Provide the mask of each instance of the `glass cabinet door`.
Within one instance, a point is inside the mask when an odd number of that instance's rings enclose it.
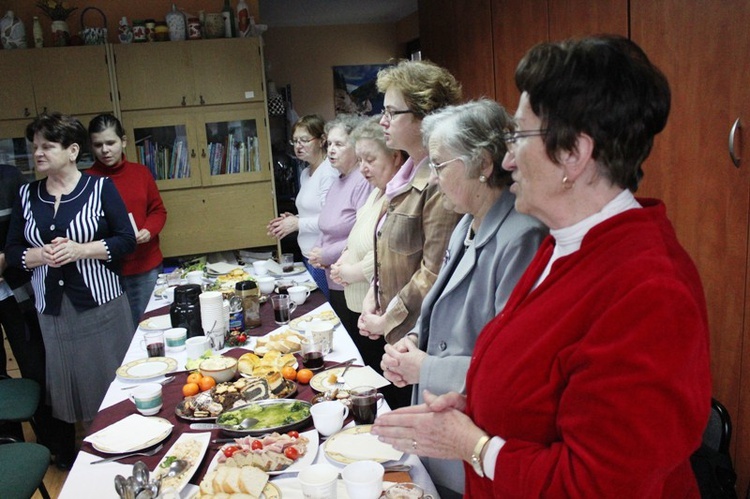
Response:
[[[33,157],[33,145],[26,140],[25,135],[25,128],[29,122],[25,120],[12,121],[0,122],[0,164],[5,164],[14,166],[20,170],[28,182],[35,180],[35,171]]]
[[[197,170],[196,152],[193,146],[194,134],[185,115],[172,117],[167,113],[153,114],[140,112],[138,113],[123,113],[123,120],[128,128],[128,145],[125,151],[129,160],[143,164],[150,170],[160,189],[182,188],[200,185],[200,174]]]
[[[253,106],[242,106],[243,110],[226,111],[202,114],[203,120],[202,127],[205,135],[202,139],[206,145],[201,151],[201,162],[204,166],[204,182],[213,185],[265,179],[268,177],[268,148],[263,111],[253,110]]]

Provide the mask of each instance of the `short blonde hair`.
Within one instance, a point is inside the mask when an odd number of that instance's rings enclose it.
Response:
[[[432,112],[445,106],[458,104],[461,99],[461,86],[452,74],[445,69],[429,61],[415,61],[403,60],[394,66],[390,66],[379,71],[377,78],[377,86],[379,91],[385,93],[390,87],[398,90],[403,96],[408,107],[417,117],[422,118]]]

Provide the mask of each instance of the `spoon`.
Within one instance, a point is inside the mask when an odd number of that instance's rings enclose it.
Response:
[[[237,425],[233,425],[230,427],[223,425],[214,424],[210,423],[194,423],[190,424],[190,429],[197,430],[230,429],[248,430],[257,424],[260,420],[253,418],[249,417],[244,419]]]
[[[124,476],[117,474],[114,480],[114,485],[117,493],[120,498],[123,499],[126,497],[126,493],[125,489],[127,486],[127,481]]]
[[[168,376],[163,379],[163,380],[157,382],[163,386],[171,382],[175,379],[175,376]],[[121,388],[121,390],[129,390],[143,385],[139,384],[137,385],[129,386]]]
[[[139,490],[145,488],[149,481],[149,471],[147,467],[143,461],[139,461],[134,464],[133,469],[133,477]]]
[[[184,471],[189,465],[189,462],[183,459],[179,459],[174,461],[170,464],[166,473],[161,475],[160,476],[160,480],[166,477],[173,477],[178,475]]]

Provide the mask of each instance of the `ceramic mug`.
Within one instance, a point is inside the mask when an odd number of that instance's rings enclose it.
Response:
[[[312,417],[315,429],[323,436],[328,437],[340,431],[346,418],[349,413],[349,409],[342,403],[334,400],[316,403],[310,409],[310,413]]]
[[[167,350],[176,352],[185,350],[186,346],[187,333],[187,329],[183,327],[179,327],[175,328],[167,329],[164,334],[165,335],[166,345]]]
[[[256,276],[264,276],[268,274],[268,265],[266,261],[256,261],[252,263],[254,272]]]
[[[337,495],[337,485],[339,473],[338,468],[326,463],[314,464],[300,471],[298,477],[302,490],[303,495],[305,499],[336,499]],[[340,405],[338,402],[333,402]]]
[[[133,389],[129,397],[135,405],[137,410],[142,414],[146,416],[156,415],[163,406],[162,393],[162,385],[155,383],[147,383]]]
[[[205,336],[194,336],[186,340],[187,357],[191,359],[196,359],[201,357],[205,352],[211,348],[209,338]]]
[[[388,499],[433,499],[433,496],[429,494],[425,494],[423,489],[416,484],[409,482],[404,482],[390,486],[385,492],[385,497]]]
[[[379,499],[383,490],[383,484],[384,468],[382,464],[371,460],[362,460],[347,465],[343,470],[341,475],[345,485],[348,496],[353,499]]]
[[[274,278],[269,276],[265,276],[263,277],[257,277],[256,282],[261,292],[262,293],[267,295],[272,293],[274,291],[276,284]]]
[[[287,289],[287,293],[293,302],[294,302],[298,305],[304,304],[306,300],[310,295],[310,290],[305,286],[293,286]]]
[[[203,281],[203,271],[199,270],[194,271],[187,272],[186,279],[188,284],[195,284],[202,285]]]

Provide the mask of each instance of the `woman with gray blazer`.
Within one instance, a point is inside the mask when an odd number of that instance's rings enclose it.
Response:
[[[386,345],[382,363],[385,376],[397,386],[413,385],[412,404],[422,403],[422,390],[426,389],[435,394],[465,391],[465,379],[475,342],[484,325],[502,310],[511,291],[533,257],[547,230],[538,220],[514,211],[515,196],[506,188],[511,175],[500,166],[506,151],[501,132],[513,127],[511,119],[500,105],[485,99],[458,106],[447,107],[425,118],[422,125],[424,141],[429,153],[433,176],[442,190],[444,205],[465,215],[453,232],[437,280],[423,302],[419,320],[414,330],[394,345]],[[423,458],[442,498],[462,497],[464,484],[462,462]]]

